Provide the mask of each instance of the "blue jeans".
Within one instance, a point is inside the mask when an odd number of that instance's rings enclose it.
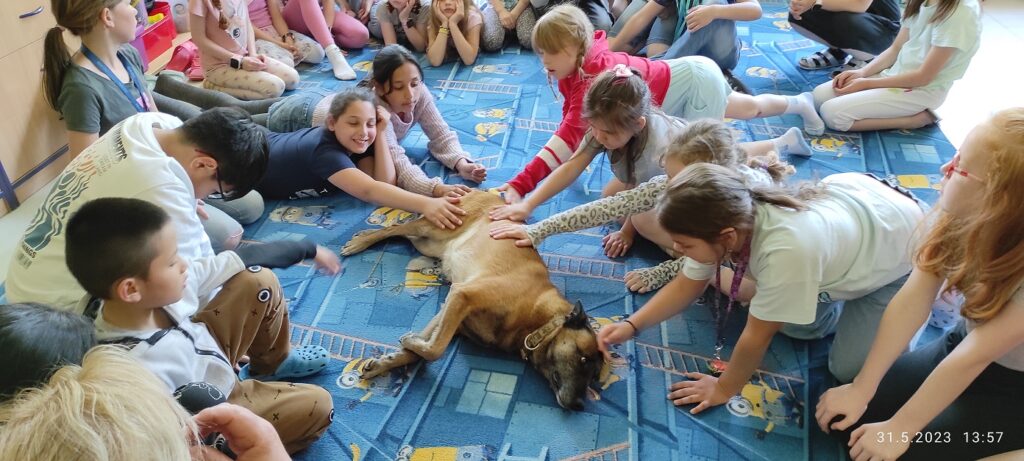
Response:
[[[334,94],[319,87],[288,96],[273,104],[268,111],[267,128],[274,132],[285,133],[311,127],[314,110],[319,102],[325,98]]]
[[[722,70],[731,70],[737,67],[741,45],[734,20],[717,19],[695,33],[684,28],[682,33],[666,51],[652,59],[673,59],[678,57],[699,55],[711,58]],[[728,4],[726,0],[711,0],[704,3],[707,5]],[[684,18],[685,12],[678,12]]]

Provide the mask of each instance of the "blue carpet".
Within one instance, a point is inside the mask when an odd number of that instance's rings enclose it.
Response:
[[[704,371],[713,352],[715,328],[710,304],[699,304],[617,350],[624,362],[614,367],[599,400],[588,401],[584,412],[561,411],[545,381],[520,359],[457,339],[440,360],[366,382],[354,372],[365,359],[394,349],[402,333],[421,329],[438,310],[449,290],[432,260],[419,255],[406,241],[392,240],[343,261],[345,273],[335,277],[316,276],[308,265],[278,271],[289,298],[295,343],[321,343],[330,349],[335,360],[324,373],[308,381],[328,388],[335,397],[336,417],[325,437],[296,459],[521,460],[699,459],[704,460],[839,460],[842,448],[815,428],[813,410],[818,394],[833,384],[827,370],[828,341],[804,342],[777,335],[752,382],[730,403],[693,416],[666,401],[667,386],[687,371]],[[549,137],[560,117],[561,102],[555,100],[533,52],[511,47],[498,54],[482,55],[473,67],[453,63],[425,70],[425,78],[449,124],[456,129],[467,151],[491,170],[484,187],[498,186],[521,169]],[[809,140],[816,151],[810,159],[791,159],[801,179],[816,179],[838,172],[867,171],[883,176],[894,175],[930,203],[937,198],[938,166],[955,151],[936,126],[920,130],[849,134],[829,133]],[[610,260],[603,256],[600,240],[609,226],[549,238],[540,248],[555,283],[569,299],[580,299],[598,325],[639,309],[651,295],[630,295],[621,280],[627,270],[656,264],[664,256],[650,244],[639,244],[626,259]],[[408,213],[375,207],[342,195],[268,204],[268,216],[246,229],[246,239],[264,241],[309,237],[336,250],[357,231],[411,219]],[[790,31],[782,2],[764,2],[764,18],[739,28],[744,47],[738,74],[757,93],[798,94],[828,79],[828,71],[804,72],[795,65],[797,58],[820,47]],[[535,211],[536,220],[596,198],[611,174],[603,157],[568,190]],[[802,123],[796,115],[730,122],[742,140],[766,140]],[[426,137],[416,130],[403,142],[412,157],[431,175],[443,175],[451,183],[462,181],[426,154]],[[330,79],[327,63],[304,71],[300,88],[339,89],[349,84]],[[367,49],[348,58],[363,77],[375,50]],[[742,328],[743,315],[733,315],[728,328],[727,357]]]
[[[294,342],[323,344],[335,358],[324,373],[306,381],[326,387],[334,395],[335,419],[325,436],[296,460],[680,460],[839,460],[842,448],[819,431],[813,421],[815,398],[832,383],[827,371],[827,341],[801,342],[777,335],[756,377],[733,402],[694,416],[666,401],[667,386],[688,371],[704,371],[715,344],[715,328],[710,304],[699,304],[617,349],[624,362],[610,370],[600,400],[588,401],[584,412],[561,411],[544,379],[519,359],[457,339],[440,360],[366,382],[355,371],[364,359],[394,350],[402,333],[421,329],[437,311],[449,291],[433,260],[420,256],[406,241],[392,240],[343,261],[345,273],[332,277],[316,275],[309,265],[277,271],[289,300]],[[512,47],[499,54],[482,55],[474,67],[453,63],[425,70],[425,78],[447,121],[459,132],[463,147],[491,170],[483,187],[496,187],[519,171],[549,137],[560,117],[561,102],[555,100],[533,52]],[[789,159],[798,169],[798,178],[813,179],[839,172],[864,171],[895,176],[931,203],[937,198],[938,166],[955,151],[936,126],[920,130],[847,134],[829,133],[810,140],[816,151],[810,159]],[[628,270],[657,264],[664,256],[650,244],[639,243],[626,259],[608,260],[599,242],[610,226],[552,237],[539,248],[551,270],[551,278],[570,300],[580,299],[597,325],[638,310],[651,296],[629,294],[621,279]],[[310,238],[337,251],[357,231],[412,219],[408,213],[375,207],[341,194],[331,197],[267,203],[268,214],[245,230],[249,242]],[[828,79],[828,73],[799,71],[795,60],[820,47],[790,31],[783,2],[765,1],[763,19],[739,27],[744,46],[737,76],[758,93],[796,94]],[[603,156],[571,188],[535,211],[535,220],[595,199],[611,174]],[[742,140],[766,140],[802,123],[796,115],[731,123]],[[417,129],[404,141],[410,155],[431,175],[443,175],[451,184],[462,181],[426,154],[426,138]],[[352,83],[333,80],[327,63],[303,69],[298,91],[311,88],[339,89]],[[728,327],[726,358],[742,329],[743,315],[734,314]],[[350,54],[350,61],[363,77],[375,49]]]

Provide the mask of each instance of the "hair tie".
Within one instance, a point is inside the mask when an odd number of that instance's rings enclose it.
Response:
[[[53,28],[54,29],[58,30],[62,33],[66,31],[67,30],[63,27],[59,25],[58,25]]]
[[[632,70],[624,64],[617,64],[612,70],[616,78],[628,78],[633,75]]]

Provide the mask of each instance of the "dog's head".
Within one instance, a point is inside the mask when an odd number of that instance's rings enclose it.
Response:
[[[583,410],[583,402],[590,384],[598,379],[605,358],[598,348],[596,335],[590,327],[588,318],[581,304],[578,300],[569,315],[556,317],[526,338],[526,346],[529,359],[537,370],[546,378],[554,392],[559,405],[567,409],[578,411]]]

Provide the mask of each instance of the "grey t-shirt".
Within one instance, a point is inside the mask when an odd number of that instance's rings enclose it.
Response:
[[[104,134],[117,123],[137,113],[136,108],[125,96],[114,82],[80,66],[71,63],[64,77],[58,103],[68,131]],[[131,45],[124,45],[118,53],[124,55],[138,77],[144,78],[141,59],[137,51]],[[132,82],[123,82],[134,98],[139,99],[140,95]],[[155,110],[152,101],[152,95],[147,91],[146,97],[151,110]]]

